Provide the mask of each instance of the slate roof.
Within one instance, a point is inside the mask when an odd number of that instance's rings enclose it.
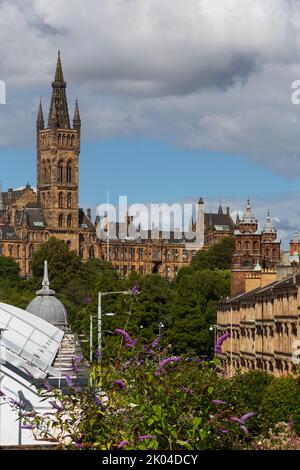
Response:
[[[11,226],[7,224],[6,224],[0,227],[0,240],[18,240],[19,238],[16,232],[15,231],[14,227]]]
[[[79,227],[82,227],[87,226],[85,227],[91,230],[95,230],[95,227],[91,220],[89,219],[82,208],[80,208],[79,211],[79,219],[78,224],[79,222]]]
[[[235,225],[230,215],[225,213],[219,214],[221,213],[205,213],[204,216],[204,220],[205,226],[228,226],[230,231],[234,232]]]
[[[47,227],[46,221],[43,214],[43,210],[39,207],[33,207],[33,203],[32,205],[25,208],[22,211],[18,222],[21,225],[25,216],[27,218],[27,222],[30,229],[43,229]]]
[[[272,295],[274,292],[289,289],[296,289],[300,284],[300,274],[296,274],[282,280],[275,281],[264,287],[259,287],[248,292],[221,299],[220,305],[224,305],[234,303],[238,303],[244,301],[249,301],[257,299],[257,297],[260,297],[268,295]]]

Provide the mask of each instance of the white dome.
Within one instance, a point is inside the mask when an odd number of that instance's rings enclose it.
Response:
[[[47,261],[45,261],[44,268],[44,279],[42,285],[43,286],[41,290],[37,291],[37,297],[31,301],[27,307],[26,306],[26,311],[42,319],[63,330],[66,330],[68,325],[67,316],[67,312],[64,306],[55,296],[55,291],[49,289],[50,284],[48,277],[48,272]]]

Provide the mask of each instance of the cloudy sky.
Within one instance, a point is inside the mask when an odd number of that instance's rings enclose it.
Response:
[[[61,51],[71,114],[75,97],[79,97],[83,127],[83,144],[81,156],[81,204],[93,206],[104,200],[109,189],[112,201],[116,201],[119,194],[127,194],[130,202],[178,202],[203,195],[208,207],[215,208],[220,198],[234,210],[242,209],[249,194],[256,214],[262,219],[268,207],[283,239],[287,240],[296,227],[300,228],[300,106],[292,103],[292,82],[300,79],[300,0],[0,0],[0,79],[7,83],[7,104],[0,106],[0,176],[3,188],[20,186],[28,181],[35,185],[35,119],[39,97],[43,96],[45,115],[48,109],[57,51]]]

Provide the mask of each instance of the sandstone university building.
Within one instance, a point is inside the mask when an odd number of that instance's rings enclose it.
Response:
[[[98,239],[96,230],[97,218],[93,223],[90,209],[85,212],[79,206],[79,159],[81,139],[81,122],[78,102],[75,103],[72,125],[70,120],[66,92],[66,84],[63,74],[61,59],[59,53],[52,89],[52,95],[47,122],[45,124],[41,102],[39,107],[37,121],[37,191],[29,185],[20,190],[9,189],[6,193],[0,190],[0,255],[15,258],[23,275],[30,275],[32,256],[42,243],[53,237],[62,240],[85,261],[94,257],[109,260],[119,274],[125,276],[134,270],[142,275],[157,272],[167,278],[174,278],[180,267],[188,265],[197,251],[218,241],[224,236],[233,235],[234,227],[229,208],[223,212],[221,205],[217,213],[204,213],[204,199],[199,200],[197,211],[199,218],[197,222],[198,231],[193,242],[180,238],[172,231],[167,236],[161,231],[152,240],[150,231],[142,231],[136,240],[127,235],[130,231],[131,217],[117,224],[115,237],[109,241]]]

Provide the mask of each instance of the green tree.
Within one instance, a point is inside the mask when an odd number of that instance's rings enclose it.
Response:
[[[206,250],[202,250],[197,252],[196,256],[192,259],[192,267],[197,270],[208,269],[226,270],[231,268],[231,265],[234,252],[234,245],[235,243],[233,237],[225,237],[218,243],[213,245]]]
[[[230,288],[230,275],[228,271],[214,271],[210,270],[192,271],[188,269],[179,274],[174,285],[174,289],[170,311],[168,318],[166,332],[168,339],[177,353],[188,352],[192,354],[208,355],[211,351],[213,346],[213,336],[209,329],[210,326],[216,322],[217,303],[221,297],[229,294]]]
[[[38,288],[40,286],[43,276],[44,260],[48,261],[49,276],[51,283],[51,287],[59,293],[75,275],[79,276],[82,271],[82,266],[80,258],[62,241],[52,237],[39,248],[35,253],[32,260],[33,285]]]
[[[8,257],[0,256],[0,279],[7,279],[15,281],[19,281],[19,277],[20,269],[18,263],[13,259]]]

